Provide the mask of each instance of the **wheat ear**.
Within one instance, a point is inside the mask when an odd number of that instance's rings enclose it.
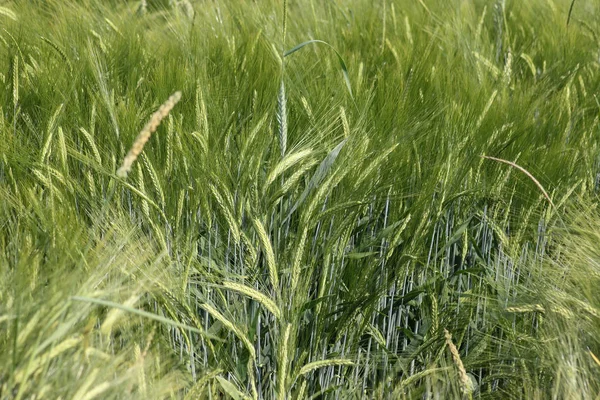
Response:
[[[446,343],[449,348],[453,358],[453,360],[458,370],[459,374],[461,391],[466,395],[470,394],[472,392],[471,387],[471,382],[461,359],[458,349],[452,341],[452,336],[447,329],[444,329],[444,335]]]
[[[159,108],[151,117],[137,137],[130,150],[124,159],[122,165],[117,171],[117,176],[125,178],[131,169],[133,163],[141,153],[146,143],[158,127],[163,119],[166,118],[175,105],[178,103],[181,98],[181,92],[177,91],[163,104]]]

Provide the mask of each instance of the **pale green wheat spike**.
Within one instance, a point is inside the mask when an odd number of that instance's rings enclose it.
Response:
[[[143,172],[141,167],[137,168],[138,174],[138,184],[140,192],[144,193],[145,196],[147,196],[145,186]],[[147,202],[145,198],[142,198],[142,210],[147,219],[150,220],[150,216],[149,205],[148,200]]]
[[[217,202],[228,224],[230,230],[236,243],[239,243],[241,234],[231,209],[225,202],[223,198],[214,185],[209,185],[209,189],[211,193]],[[208,207],[207,210],[211,210]]]
[[[67,149],[64,132],[61,126],[59,126],[57,130],[58,134],[59,154],[62,168],[63,168],[63,172],[68,172],[67,155]]]
[[[394,57],[395,60],[398,65],[401,65],[401,60],[399,55],[396,49],[393,45],[389,40],[390,39],[386,39],[386,45]]]
[[[91,29],[90,31],[91,35],[95,37],[97,41],[98,45],[103,53],[106,55],[109,53],[109,49],[102,38],[102,36],[97,32],[95,30]]]
[[[433,375],[443,373],[447,373],[448,369],[446,366],[441,368],[429,368],[413,374],[404,379],[400,382],[399,387],[396,389],[399,390],[413,384],[413,383],[418,381],[428,376],[429,375]]]
[[[364,180],[370,177],[373,172],[376,169],[381,166],[381,165],[393,151],[397,148],[398,144],[394,144],[384,151],[373,160],[363,171],[358,178],[355,183],[354,188],[357,189]]]
[[[414,42],[411,27],[410,23],[409,18],[408,16],[405,16],[405,24],[406,34],[408,42],[412,45]]]
[[[402,236],[411,219],[411,214],[408,214],[407,216],[399,227],[395,229],[394,234],[391,239],[388,246],[388,253],[386,257],[386,261],[390,259],[393,254],[396,247],[400,244]]]
[[[578,81],[580,85],[581,90],[581,94],[582,92],[584,98],[588,97],[587,96],[587,92],[585,84],[583,79],[581,75],[578,76]]]
[[[439,329],[439,310],[437,297],[437,293],[433,292],[434,293],[430,293],[431,307],[431,318],[432,322],[431,331],[434,337],[437,333]]]
[[[494,22],[496,34],[496,62],[498,62],[503,48],[504,25],[505,23],[505,0],[497,0],[494,5],[495,10],[494,17]]]
[[[30,170],[37,179],[41,182],[43,186],[47,188],[52,195],[58,197],[62,204],[64,200],[60,192],[56,186],[52,181],[51,177],[43,174],[41,170],[35,169]],[[52,208],[51,211],[55,211]]]
[[[121,32],[120,31],[116,25],[109,19],[108,18],[104,18],[104,20],[111,29],[116,33],[122,36]]]
[[[348,139],[344,138],[335,148],[331,150],[321,163],[303,192],[287,215],[286,221],[306,199],[310,192],[319,186],[322,181],[329,172],[331,168]]]
[[[42,317],[43,317],[42,313],[38,311],[34,315],[30,317],[28,323],[23,326],[19,326],[19,331],[17,337],[17,345],[22,346],[25,342],[29,336],[34,330]]]
[[[305,365],[299,371],[298,375],[305,375],[309,373],[314,370],[325,367],[334,366],[354,366],[355,364],[354,362],[348,359],[331,359],[325,360],[315,361]]]
[[[475,38],[480,38],[484,24],[485,18],[487,11],[487,5],[485,5],[482,12],[476,31]]]
[[[220,193],[225,203],[232,213],[233,216],[234,214],[236,201],[234,200],[234,196],[232,193],[225,184],[221,181],[215,180],[214,182],[215,188],[216,190],[218,184],[220,190],[219,194]]]
[[[315,124],[315,120],[314,115],[309,103],[305,96],[303,96],[302,95],[301,100],[303,107],[305,110],[311,124],[313,125]]]
[[[142,154],[142,160],[145,167],[148,172],[151,181],[159,197],[160,202],[160,206],[164,209],[165,205],[165,195],[157,173],[151,162],[145,154]]]
[[[91,149],[94,156],[95,161],[100,165],[102,162],[101,158],[100,153],[95,143],[95,141],[92,135],[85,128],[81,127],[79,129],[80,131],[83,135]]]
[[[534,79],[535,80],[537,76],[537,71],[535,65],[535,64],[532,59],[528,54],[524,53],[523,52],[520,56],[527,64],[532,74],[532,76]]]
[[[63,108],[64,104],[61,104],[57,109],[50,119],[48,123],[46,140],[42,149],[40,157],[40,163],[44,163],[47,155],[49,151],[55,128],[56,121]]]
[[[71,182],[72,181],[68,181],[65,179],[65,175],[59,171],[49,166],[46,166],[46,170],[47,174],[51,175],[58,180],[61,184],[67,188],[72,191],[73,189]]]
[[[314,196],[303,212],[302,216],[304,223],[309,223],[310,219],[315,211],[318,205],[322,203],[327,197],[331,193],[332,189],[336,187],[339,183],[350,170],[347,168],[345,169],[340,169],[326,179],[318,188]]]
[[[386,346],[386,341],[381,332],[377,327],[369,323],[366,329],[366,330],[380,346],[385,348]]]
[[[503,73],[503,79],[505,86],[509,86],[511,82],[512,78],[512,52],[509,48],[506,58],[506,61]]]
[[[258,392],[256,382],[256,377],[254,367],[255,364],[253,360],[249,359],[247,363],[248,379],[250,383],[252,395],[252,400],[258,400]]]
[[[285,181],[278,192],[279,195],[284,195],[289,192],[292,188],[296,186],[300,180],[304,177],[307,172],[315,165],[317,161],[312,158],[304,164],[290,176],[286,177]]]
[[[342,105],[340,108],[340,117],[344,134],[344,137],[347,138],[350,136],[350,129],[348,121],[346,114],[345,109]]]
[[[501,71],[490,61],[477,52],[473,52],[474,57],[483,65],[487,68],[494,78],[498,78],[501,74]]]
[[[141,16],[147,13],[147,0],[140,0],[140,2],[136,11],[137,16]]]
[[[572,108],[571,92],[571,88],[570,83],[569,85],[565,87],[565,95],[564,99],[565,107],[567,114],[567,120],[570,121],[572,120]],[[570,124],[566,124],[568,125],[565,128],[565,134],[567,134],[570,128]]]
[[[287,136],[288,132],[287,119],[286,98],[285,91],[285,84],[282,78],[278,96],[277,101],[277,119],[279,126],[279,139],[281,155],[282,159],[285,156],[287,148]]]
[[[11,166],[8,170],[8,175],[9,175],[12,186],[12,189],[16,196],[20,194],[19,185],[18,185],[13,173],[12,167]],[[5,160],[5,164],[7,164],[7,163]]]
[[[88,184],[89,190],[89,194],[92,199],[96,199],[96,186],[94,178],[90,170],[89,169],[86,173],[86,177]]]
[[[301,269],[301,263],[305,248],[309,228],[305,227],[302,232],[294,255],[292,267],[292,291],[295,291],[297,289],[299,281]]]
[[[364,77],[363,78],[364,70],[364,63],[360,61],[357,73],[356,84],[356,88],[357,92],[360,92],[362,85],[362,84]]]
[[[150,219],[147,222],[149,223],[153,231],[158,243],[160,243],[164,251],[168,251],[170,247],[167,242],[167,240],[163,231],[163,226],[160,226],[155,223],[154,220]],[[164,215],[161,216],[166,219]]]
[[[13,20],[13,21],[17,21],[17,14],[13,11],[6,7],[0,7],[0,15],[5,16]]]
[[[466,229],[463,233],[462,251],[461,254],[461,262],[463,265],[465,261],[468,253],[469,247],[468,234],[468,230]]]
[[[208,150],[208,144],[206,136],[201,133],[197,131],[192,131],[191,135],[198,143],[200,145],[202,154],[207,154]],[[180,143],[180,141],[177,142]]]
[[[204,133],[205,137],[208,137],[209,129],[207,113],[206,105],[204,100],[202,90],[198,81],[196,92],[196,97],[195,101],[196,121],[197,129]]]
[[[262,128],[268,118],[268,114],[265,114],[256,124],[247,137],[244,141],[242,147],[239,158],[240,162],[240,168],[242,168],[242,165],[245,164],[248,158],[249,154],[251,160],[254,155],[255,146],[253,146],[254,142]]]
[[[258,218],[254,218],[252,221],[265,255],[266,260],[270,278],[272,286],[276,292],[279,290],[279,281],[277,268],[275,258],[274,252],[270,241],[266,231],[262,223]]]
[[[477,129],[480,128],[482,123],[490,109],[498,93],[498,90],[494,90],[488,101],[485,106],[483,111],[478,119],[476,126]]]
[[[214,380],[220,374],[224,372],[220,367],[216,369],[207,371],[204,371],[204,375],[200,377],[190,389],[184,398],[184,400],[196,400],[203,397],[200,395],[204,392],[204,388],[208,385],[210,381]]]
[[[138,389],[142,397],[147,397],[147,381],[143,366],[140,368],[138,367],[144,365],[144,356],[140,347],[138,343],[135,343],[134,348],[134,355],[136,360],[138,376],[137,377],[138,385],[139,389]]]
[[[254,245],[253,243],[247,235],[242,231],[241,234],[241,238],[243,242],[245,245],[245,250],[247,254],[247,265],[256,265],[257,259],[258,259],[258,255],[255,249],[254,250]]]
[[[174,125],[174,121],[171,113],[168,117],[167,132],[166,144],[167,150],[166,148],[167,156],[165,170],[167,175],[171,174],[173,167],[173,143]]]
[[[245,295],[261,304],[264,308],[270,312],[278,319],[280,319],[282,315],[280,310],[276,303],[264,294],[253,288],[239,283],[225,281],[222,286],[227,289],[235,291]]]
[[[91,135],[95,135],[96,120],[97,114],[97,102],[95,98],[92,101],[91,111],[90,116],[90,126],[89,131]]]
[[[291,330],[292,325],[288,323],[285,328],[283,335],[280,339],[279,355],[278,360],[278,371],[277,369],[278,378],[277,387],[278,399],[287,399],[287,392],[286,381],[288,377],[288,351],[289,341]]]
[[[190,21],[194,20],[195,16],[195,11],[192,4],[189,0],[181,0],[178,4],[179,8],[183,13]]]
[[[278,163],[269,174],[267,178],[263,188],[263,192],[266,192],[271,184],[281,175],[290,168],[308,157],[313,154],[312,149],[306,149],[293,153],[289,154]]]
[[[19,63],[18,56],[14,56],[13,67],[13,101],[14,109],[16,110],[18,105],[19,99]]]
[[[43,36],[40,37],[40,38],[57,52],[63,61],[67,66],[68,70],[71,72],[73,71],[73,67],[68,57],[64,51],[56,44],[49,39]]]
[[[308,380],[304,379],[298,392],[297,399],[302,399],[307,398],[306,393],[308,382]]]
[[[31,77],[34,77],[39,71],[40,73],[40,66],[36,59],[30,54],[28,54],[29,63],[26,63],[25,66],[28,73],[28,81],[30,84],[31,80]]]
[[[184,189],[181,189],[179,195],[177,205],[177,209],[175,223],[175,230],[178,231],[183,215],[183,211],[185,196],[186,193]]]
[[[49,350],[32,358],[29,365],[26,368],[18,370],[14,375],[12,379],[18,384],[24,384],[31,380],[39,373],[41,369],[50,367],[48,366],[52,361],[63,353],[79,345],[82,341],[82,337],[78,337],[74,338],[68,338],[55,345]]]
[[[256,110],[258,99],[258,93],[256,89],[253,92],[252,100],[251,105],[251,113],[253,117],[254,115],[255,117],[257,108]]]

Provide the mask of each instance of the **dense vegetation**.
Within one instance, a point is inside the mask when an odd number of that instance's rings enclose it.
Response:
[[[600,395],[600,162],[600,3],[576,1],[566,25],[572,0],[266,1],[207,0],[189,1],[19,0],[0,4],[0,398],[32,399],[193,398],[279,399],[330,398],[446,399],[450,398],[593,399]],[[173,94],[160,126],[126,174],[122,161],[151,115]]]

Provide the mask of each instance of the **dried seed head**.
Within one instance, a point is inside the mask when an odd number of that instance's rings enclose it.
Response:
[[[449,330],[444,329],[444,334],[446,343],[449,348],[453,358],[453,360],[458,370],[459,374],[461,391],[466,395],[467,395],[473,392],[473,385],[468,375],[460,357],[459,351],[452,341],[452,335],[447,331]]]
[[[152,133],[156,131],[162,120],[166,117],[181,98],[181,92],[178,91],[171,95],[165,103],[161,105],[159,109],[153,114],[148,122],[144,127],[137,137],[132,147],[124,159],[122,165],[117,171],[117,176],[125,178],[130,170],[133,163],[141,153],[146,143],[149,139]]]

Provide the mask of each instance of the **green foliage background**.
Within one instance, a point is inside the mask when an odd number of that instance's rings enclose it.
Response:
[[[600,395],[600,214],[598,209],[600,110],[600,6],[594,2],[575,2],[568,27],[569,0],[271,1],[19,1],[0,3],[0,398],[299,398],[405,398],[592,399]],[[149,116],[177,89],[183,97],[146,146],[127,179],[116,177],[117,168]]]

